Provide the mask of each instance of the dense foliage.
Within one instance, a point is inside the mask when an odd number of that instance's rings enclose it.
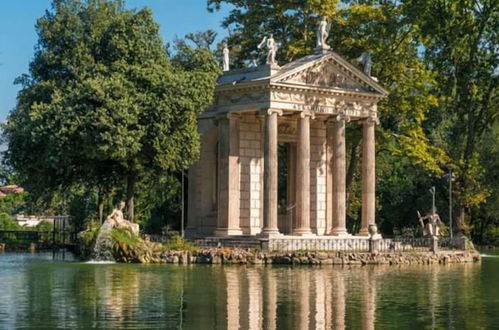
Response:
[[[52,9],[37,21],[36,28],[39,38],[34,58],[30,65],[30,72],[17,80],[22,86],[17,105],[10,115],[4,133],[8,146],[6,160],[19,174],[22,181],[28,185],[34,199],[46,197],[49,206],[57,205],[62,199],[66,213],[72,200],[79,200],[81,206],[92,206],[99,210],[101,220],[106,204],[113,199],[127,199],[129,219],[134,219],[134,201],[139,189],[156,191],[172,180],[176,172],[186,168],[197,158],[199,151],[199,139],[195,118],[212,101],[214,84],[220,70],[209,50],[184,47],[178,50],[174,57],[170,56],[159,34],[159,25],[154,22],[150,9],[132,10],[125,9],[122,1],[88,0],[54,0]],[[171,197],[167,194],[160,203]],[[150,213],[152,207],[144,207]],[[157,201],[162,197],[154,196]]]

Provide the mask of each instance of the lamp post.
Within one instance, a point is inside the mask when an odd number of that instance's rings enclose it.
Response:
[[[182,174],[181,181],[181,237],[184,238],[184,172],[182,169],[181,176]]]
[[[432,195],[432,213],[435,212],[435,198],[436,190],[435,186],[432,186],[429,190]]]
[[[449,225],[450,237],[452,240],[453,236],[453,218],[452,213],[453,215],[452,195],[452,183],[454,180],[454,176],[451,170],[450,172],[443,176],[448,179],[449,183]]]

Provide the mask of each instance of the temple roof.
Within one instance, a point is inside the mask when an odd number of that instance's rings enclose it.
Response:
[[[265,65],[249,68],[231,70],[226,72],[219,78],[217,90],[223,90],[237,88],[243,88],[244,86],[265,85],[296,87],[310,87],[319,89],[353,91],[364,93],[375,94],[381,97],[387,96],[388,92],[373,78],[365,74],[360,70],[339,55],[331,51],[320,54],[315,54],[303,57],[287,64],[281,67]]]

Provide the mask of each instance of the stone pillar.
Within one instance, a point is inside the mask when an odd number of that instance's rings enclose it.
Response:
[[[239,209],[240,211],[240,191],[239,168],[239,125],[237,116],[228,114],[228,115],[219,119],[218,168],[218,208],[216,236],[241,235]]]
[[[335,119],[332,129],[333,145],[333,193],[333,205],[332,203],[333,225],[331,235],[338,236],[342,236],[347,235],[346,226],[346,163],[345,156],[346,152],[345,129],[345,122],[349,119],[344,115],[338,115]]]
[[[266,237],[280,235],[278,228],[278,211],[277,207],[278,179],[278,133],[277,116],[283,114],[280,110],[268,109],[265,113],[264,138],[264,181],[263,204],[264,215],[263,213],[264,226],[260,235]]]
[[[325,234],[330,235],[333,227],[332,221],[333,223],[333,149],[333,135],[334,123],[331,119],[326,122],[326,225]]]
[[[298,119],[297,146],[296,169],[296,216],[295,227],[292,234],[301,236],[308,235],[312,235],[310,227],[310,118],[314,114],[302,112]]]
[[[368,232],[369,225],[375,224],[375,130],[376,118],[369,118],[363,121],[362,155],[362,218],[361,228],[358,234],[360,236],[369,236],[369,230]]]

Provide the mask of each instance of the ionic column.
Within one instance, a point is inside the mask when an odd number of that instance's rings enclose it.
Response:
[[[358,235],[363,236],[368,236],[369,234],[368,228],[370,224],[375,224],[375,132],[376,118],[369,118],[363,121],[362,155],[362,207],[361,228]]]
[[[296,228],[293,229],[293,235],[312,235],[312,232],[310,228],[310,118],[314,114],[305,112],[301,112],[298,121],[298,130],[296,168]]]
[[[278,224],[277,195],[278,191],[278,135],[277,114],[282,115],[282,111],[269,109],[265,113],[264,138],[264,178],[263,205],[264,215],[263,213],[264,226],[260,235],[266,237],[279,235]]]
[[[338,236],[347,235],[346,226],[346,165],[345,156],[346,152],[345,131],[345,123],[348,117],[344,115],[338,115],[335,119],[332,125],[333,149],[333,195],[332,211],[333,217],[333,227],[330,235]]]
[[[228,114],[227,116],[220,118],[218,123],[219,131],[218,160],[218,208],[216,236],[241,235],[239,211],[240,207],[239,152],[239,122],[237,116]]]
[[[326,192],[326,227],[325,234],[330,235],[333,227],[332,221],[333,223],[333,153],[333,126],[334,122],[331,120],[327,120],[326,125]]]

